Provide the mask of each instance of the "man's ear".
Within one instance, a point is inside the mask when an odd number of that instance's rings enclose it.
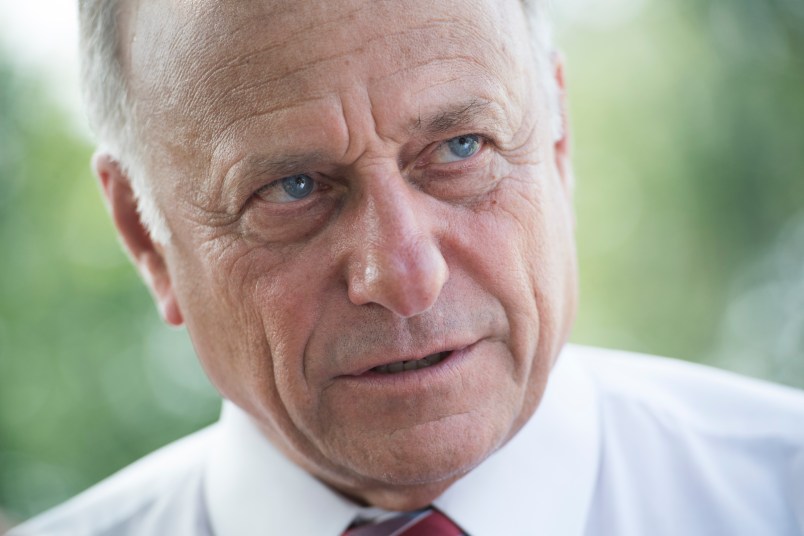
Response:
[[[93,156],[93,166],[98,178],[111,215],[119,235],[131,259],[149,288],[164,320],[170,325],[178,326],[184,322],[173,287],[170,274],[165,261],[163,246],[153,241],[145,225],[137,208],[137,201],[130,181],[118,161],[107,153],[99,152]]]
[[[571,142],[567,94],[565,76],[565,63],[563,55],[559,52],[553,52],[552,57],[553,75],[556,85],[557,93],[554,97],[556,101],[552,105],[558,107],[554,128],[554,151],[556,167],[569,194],[571,196],[574,189],[574,175],[571,157]]]

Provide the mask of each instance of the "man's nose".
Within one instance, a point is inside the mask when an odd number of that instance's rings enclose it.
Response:
[[[441,251],[436,230],[438,223],[431,212],[435,200],[415,190],[396,170],[383,176],[369,177],[357,207],[355,234],[352,238],[353,249],[350,256],[348,271],[348,296],[352,303],[359,305],[377,303],[404,319],[427,311],[437,300],[449,274],[447,264]]]

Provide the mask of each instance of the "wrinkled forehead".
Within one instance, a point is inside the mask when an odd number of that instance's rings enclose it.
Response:
[[[345,87],[373,86],[391,100],[415,95],[421,88],[409,86],[422,79],[431,88],[443,81],[486,77],[507,84],[528,40],[519,0],[317,0],[232,0],[212,1],[190,0],[141,0],[130,3],[121,20],[124,43],[124,64],[130,88],[141,109],[148,112],[150,119],[185,124],[189,136],[204,136],[197,126],[203,123],[205,132],[218,131],[240,118],[271,111],[271,102],[283,107],[293,100],[314,100]],[[414,70],[417,77],[404,76]]]

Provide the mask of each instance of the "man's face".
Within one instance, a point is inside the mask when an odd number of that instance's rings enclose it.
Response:
[[[207,373],[220,392],[250,413],[270,440],[311,473],[348,494],[388,507],[405,508],[428,502],[509,439],[535,411],[555,356],[564,342],[575,311],[575,263],[569,188],[563,143],[553,139],[550,104],[539,81],[521,8],[516,0],[479,2],[416,0],[404,2],[379,0],[172,2],[133,2],[124,17],[127,69],[149,153],[149,175],[174,237],[159,249],[173,295]]]

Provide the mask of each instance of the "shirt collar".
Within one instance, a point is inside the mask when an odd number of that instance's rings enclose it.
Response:
[[[595,385],[574,357],[575,348],[567,345],[554,367],[541,403],[534,415],[515,437],[466,476],[451,486],[434,504],[472,536],[488,536],[500,534],[544,534],[570,536],[583,534],[597,479],[601,444],[600,416]]]
[[[357,505],[336,493],[283,456],[261,433],[245,412],[230,402],[224,401],[220,424],[206,463],[204,491],[213,533],[218,535],[261,536],[268,534],[290,534],[304,536],[341,535],[360,509]]]
[[[434,504],[472,536],[528,533],[574,535],[582,533],[596,480],[600,446],[599,418],[593,382],[574,360],[569,346],[563,352],[551,374],[548,386],[536,413],[514,438],[466,476],[451,486]],[[204,491],[213,532],[224,536],[232,534],[242,535],[291,534],[302,536],[340,535],[355,517],[370,512],[335,492],[288,460],[260,433],[247,414],[229,402],[224,402],[221,420],[207,459]]]

